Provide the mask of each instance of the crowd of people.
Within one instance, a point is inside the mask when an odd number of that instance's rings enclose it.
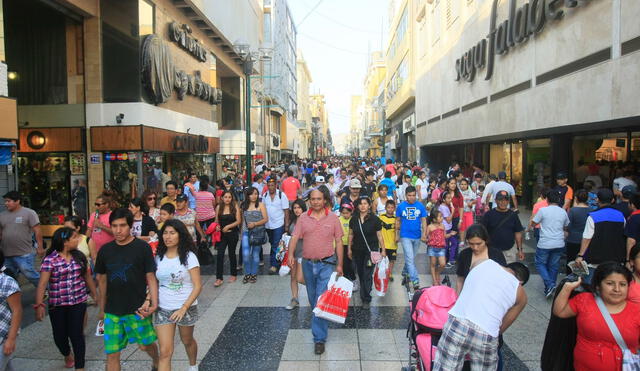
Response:
[[[404,263],[399,273],[402,284],[412,291],[427,285],[454,285],[459,297],[445,328],[433,367],[443,370],[459,369],[467,356],[482,369],[502,369],[499,336],[514,322],[528,300],[522,287],[529,279],[522,243],[529,238],[535,238],[535,267],[544,282],[544,295],[555,298],[552,313],[561,318],[577,318],[577,352],[596,345],[610,349],[597,359],[575,361],[575,369],[601,369],[605,365],[621,366],[621,351],[611,335],[599,328],[600,341],[590,338],[594,306],[601,297],[633,352],[640,336],[635,307],[640,295],[640,248],[636,244],[640,230],[640,199],[633,167],[621,167],[619,176],[611,177],[612,189],[585,176],[575,193],[565,172],[556,173],[554,186],[541,191],[526,229],[520,221],[517,193],[504,171],[489,175],[480,165],[452,163],[448,170],[434,171],[427,165],[368,159],[332,158],[321,161],[282,162],[271,167],[261,161],[255,165],[255,176],[250,181],[226,166],[214,186],[208,177],[190,173],[182,184],[168,180],[164,195],[151,190],[118,206],[112,192],[105,190],[97,197],[88,222],[74,216],[66,217],[64,226],[54,233],[46,250],[36,213],[22,205],[21,193],[13,191],[3,195],[7,211],[0,213],[0,265],[6,268],[0,279],[0,335],[4,349],[0,358],[0,370],[9,368],[22,315],[19,287],[15,279],[20,273],[37,288],[34,307],[37,321],[50,317],[54,342],[69,368],[84,369],[87,305],[98,305],[108,370],[120,369],[120,353],[133,342],[151,357],[154,369],[170,370],[176,327],[192,367],[195,371],[198,346],[193,335],[198,318],[198,297],[202,289],[200,268],[207,253],[215,256],[216,288],[236,281],[239,273],[243,284],[256,284],[261,265],[268,274],[277,275],[283,265],[290,267],[291,297],[285,308],[292,311],[299,306],[299,284],[304,282],[310,304],[313,308],[334,271],[352,281],[366,311],[371,305],[374,263],[372,254],[388,257],[392,282],[399,246],[402,250]],[[568,299],[578,283],[557,282],[562,269],[561,259],[589,267],[579,282],[592,285],[596,298],[581,295]],[[322,354],[328,334],[328,322],[313,315],[311,328],[316,354]],[[431,282],[421,282],[418,254],[426,251]],[[281,244],[289,251],[287,261],[277,260]],[[455,284],[444,271],[448,268],[455,269]],[[263,255],[264,244],[269,244],[268,263]],[[44,258],[37,272],[36,256]]]

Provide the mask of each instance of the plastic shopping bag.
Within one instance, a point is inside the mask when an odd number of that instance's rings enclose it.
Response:
[[[349,303],[353,289],[353,283],[349,280],[343,277],[337,277],[337,273],[334,272],[331,276],[327,286],[327,290],[319,297],[313,312],[316,316],[336,323],[344,324],[346,319]]]
[[[374,270],[373,277],[373,287],[374,293],[378,296],[385,296],[388,288],[390,272],[389,271],[389,261],[387,257],[384,257],[376,266]]]
[[[285,251],[284,257],[283,258],[282,263],[279,270],[279,274],[282,278],[283,277],[289,274],[291,270],[288,264],[288,251]]]
[[[282,237],[280,242],[276,251],[276,257],[277,261],[281,262],[286,263],[285,256],[285,255],[291,236],[284,234]]]

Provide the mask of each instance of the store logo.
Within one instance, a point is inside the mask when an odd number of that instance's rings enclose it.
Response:
[[[179,151],[187,151],[199,153],[208,153],[209,147],[209,143],[207,138],[201,135],[197,136],[183,135],[185,136],[178,136],[174,137],[173,144],[174,150]]]
[[[493,77],[495,56],[508,53],[509,49],[517,45],[526,43],[532,35],[542,32],[547,21],[561,20],[565,12],[559,8],[563,7],[572,8],[578,6],[578,0],[533,0],[516,9],[516,0],[509,0],[509,17],[497,26],[497,10],[498,0],[493,0],[489,33],[487,37],[479,42],[456,60],[456,81],[464,80],[470,83],[474,80],[478,71],[486,67],[485,80],[489,80]]]

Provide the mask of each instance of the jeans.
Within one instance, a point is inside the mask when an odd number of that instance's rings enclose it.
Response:
[[[369,303],[372,299],[371,295],[371,291],[373,284],[373,271],[375,267],[370,260],[370,254],[367,250],[366,252],[353,253],[353,258],[358,274],[360,282],[360,296],[363,302]]]
[[[545,285],[545,290],[549,290],[550,288],[555,287],[559,268],[559,262],[564,252],[564,248],[546,249],[537,248],[535,256],[535,265]]]
[[[86,303],[81,303],[70,306],[64,306],[50,307],[49,314],[53,332],[54,341],[61,354],[66,357],[70,355],[71,349],[69,345],[70,340],[73,351],[76,370],[84,368],[85,358],[85,340],[83,332],[83,326],[86,309]]]
[[[239,236],[237,232],[232,232],[228,233],[222,233],[221,240],[220,242],[216,243],[217,256],[216,265],[216,279],[223,279],[224,257],[225,253],[228,249],[229,260],[230,264],[230,275],[235,277],[237,275],[236,254],[236,247],[238,242]]]
[[[417,270],[415,264],[415,258],[419,250],[421,243],[420,239],[401,238],[401,246],[402,244],[405,260],[405,264],[401,274],[408,275],[412,283],[419,284],[419,278]]]
[[[276,251],[284,233],[284,225],[280,227],[273,229],[266,229],[267,234],[269,239],[269,242],[271,246],[270,261],[271,267],[280,268],[280,264],[276,258]]]
[[[35,259],[35,252],[20,256],[13,256],[5,258],[5,266],[11,274],[10,274],[14,279],[18,279],[18,274],[21,273],[37,288],[40,278],[40,274],[36,271],[34,267]]]
[[[259,263],[259,251],[262,250],[262,246],[253,246],[249,244],[249,235],[248,231],[244,231],[242,237],[242,245],[244,264],[244,269],[245,275],[256,275]]]
[[[319,262],[315,263],[305,259],[302,259],[302,269],[306,284],[307,293],[310,305],[312,309],[315,308],[316,303],[320,295],[326,291],[328,282],[334,269],[333,265]],[[318,318],[312,313],[312,322],[311,327],[314,343],[325,343],[328,335],[328,323],[326,319]]]

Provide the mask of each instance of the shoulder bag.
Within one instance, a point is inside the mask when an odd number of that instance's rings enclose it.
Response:
[[[382,260],[382,256],[380,252],[378,251],[373,251],[371,250],[365,235],[362,228],[362,224],[358,215],[358,222],[360,231],[363,238],[366,246],[370,253],[370,258],[371,262],[375,265]]]
[[[595,299],[599,309],[612,334],[623,354],[623,360],[622,371],[640,371],[640,354],[635,354],[630,351],[610,314],[600,296],[594,294]]]
[[[249,238],[249,244],[252,246],[261,246],[265,244],[268,240],[268,236],[266,232],[266,228],[264,225],[256,226],[252,229],[248,229],[248,223],[246,223],[246,214],[245,217],[245,225],[247,226]]]

